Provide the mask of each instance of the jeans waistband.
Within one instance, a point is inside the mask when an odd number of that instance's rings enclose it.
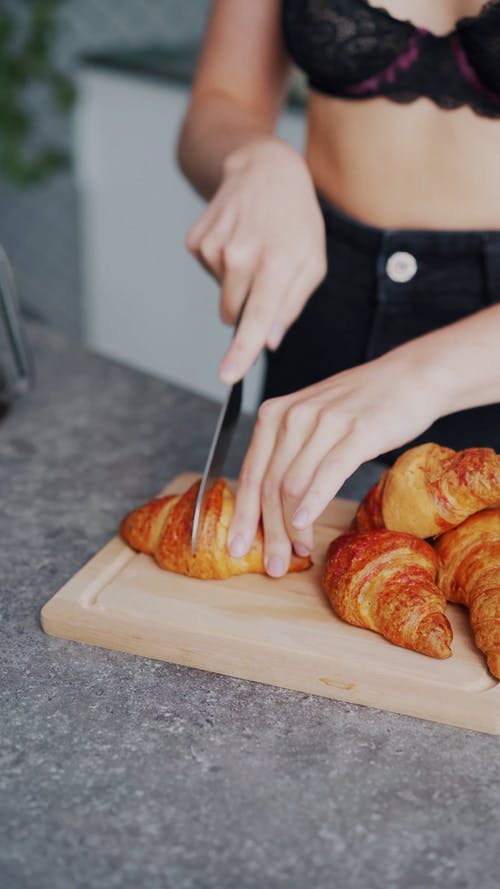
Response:
[[[327,235],[341,240],[363,251],[376,256],[381,249],[408,250],[416,250],[421,255],[431,254],[436,257],[452,257],[482,254],[491,252],[500,254],[500,230],[445,230],[401,228],[397,229],[378,227],[358,221],[339,209],[321,194],[317,192],[319,202],[325,221]]]

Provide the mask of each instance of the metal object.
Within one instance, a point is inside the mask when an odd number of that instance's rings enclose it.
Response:
[[[195,553],[198,534],[203,522],[203,516],[206,503],[206,497],[214,482],[221,474],[237,422],[240,414],[243,388],[243,379],[229,387],[226,397],[221,407],[198,492],[194,513],[191,540],[191,553]],[[237,333],[246,303],[242,304],[235,324],[233,336]]]
[[[16,397],[22,394],[29,388],[33,381],[33,367],[30,354],[22,332],[13,272],[6,253],[0,245],[0,404],[4,406],[8,404]]]
[[[224,464],[241,409],[243,382],[239,381],[230,387],[220,411],[200,485],[196,502],[193,521],[191,541],[191,551],[194,555],[199,530],[203,523],[204,510],[206,506],[206,497],[216,479],[221,475]]]
[[[413,255],[404,251],[397,251],[387,258],[386,268],[386,272],[391,281],[398,283],[407,283],[414,277],[418,269],[417,261]]]

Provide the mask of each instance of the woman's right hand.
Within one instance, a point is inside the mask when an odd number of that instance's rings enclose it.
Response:
[[[188,248],[221,284],[220,313],[224,323],[234,325],[245,305],[239,327],[220,365],[220,379],[231,384],[244,376],[253,364],[262,348],[276,349],[290,326],[299,315],[311,294],[327,273],[324,224],[312,180],[304,159],[291,146],[275,137],[260,137],[233,152],[225,159],[222,182],[203,214],[190,230],[186,241]]]

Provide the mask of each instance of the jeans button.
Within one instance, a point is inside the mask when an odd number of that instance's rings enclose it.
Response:
[[[403,251],[397,251],[387,258],[386,269],[386,273],[390,280],[396,283],[407,283],[415,276],[418,267],[415,257],[410,253]]]

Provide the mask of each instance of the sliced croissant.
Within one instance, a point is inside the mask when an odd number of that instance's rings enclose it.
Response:
[[[381,527],[409,532],[423,538],[431,537],[442,533],[459,524],[469,516],[488,507],[500,505],[500,457],[491,448],[469,448],[458,452],[432,443],[427,443],[408,450],[400,456],[361,503],[353,526],[359,530]]]
[[[365,532],[349,532],[337,538],[330,544],[322,578],[323,586],[333,608],[340,617],[351,624],[373,630],[397,645],[438,658],[448,658],[451,654],[452,629],[444,613],[446,605],[445,597],[435,583],[437,560],[435,552],[427,542],[407,533],[382,529]]]
[[[476,644],[486,655],[489,669],[496,678],[500,679],[500,508],[480,512],[470,517],[457,527],[440,536],[434,545],[439,558],[438,582],[448,600],[466,605],[469,609],[469,617]]]
[[[210,490],[195,553],[191,554],[191,535],[196,498],[200,482],[195,482],[183,495],[174,495],[153,499],[127,515],[121,523],[120,532],[124,540],[135,549],[153,555],[159,566],[163,569],[203,579],[219,579],[246,573],[265,573],[262,526],[259,527],[254,543],[246,555],[238,558],[232,557],[227,550],[227,532],[234,509],[234,495],[223,479],[218,479]],[[289,572],[301,571],[310,567],[312,560],[292,555]]]

